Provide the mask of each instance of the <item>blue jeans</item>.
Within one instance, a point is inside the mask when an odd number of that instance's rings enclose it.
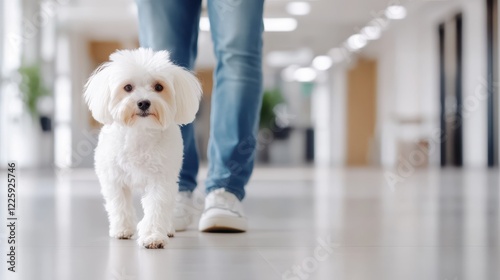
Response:
[[[217,62],[214,74],[214,84],[211,108],[211,127],[208,148],[209,169],[206,184],[207,193],[219,188],[223,188],[234,194],[241,200],[245,197],[244,187],[247,183],[253,170],[256,139],[262,96],[262,64],[263,0],[208,0],[208,11]],[[197,43],[201,5],[201,0],[137,0],[139,18],[140,42],[141,46],[159,50],[169,50],[173,63],[192,70],[197,54]],[[199,161],[194,136],[193,123],[181,127],[184,144],[184,160],[179,180],[179,191],[193,191],[197,184],[196,179],[199,166]]]

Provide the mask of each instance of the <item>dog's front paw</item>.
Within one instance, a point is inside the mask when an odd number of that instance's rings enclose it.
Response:
[[[135,231],[134,227],[111,227],[109,233],[110,237],[118,239],[129,239],[133,236]]]
[[[144,247],[148,249],[163,249],[168,242],[168,238],[167,236],[163,236],[159,234],[152,234],[143,237],[139,237],[138,241],[139,245]]]

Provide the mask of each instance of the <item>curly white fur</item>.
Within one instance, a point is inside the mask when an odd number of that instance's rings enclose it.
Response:
[[[143,191],[142,202],[144,216],[137,226],[139,245],[149,248],[163,248],[174,232],[173,220],[172,216],[178,184],[178,177],[182,163],[183,151],[183,143],[179,125],[192,122],[198,109],[201,92],[200,84],[194,75],[170,62],[168,52],[164,51],[155,52],[149,49],[140,48],[136,50],[124,50],[113,53],[110,57],[110,61],[103,64],[93,73],[86,85],[84,96],[94,118],[103,124],[95,154],[95,169],[100,182],[110,225],[109,232],[111,237],[123,239],[131,238],[135,233],[136,215],[132,203],[132,189],[139,189]],[[151,105],[145,110],[138,105],[147,100]]]

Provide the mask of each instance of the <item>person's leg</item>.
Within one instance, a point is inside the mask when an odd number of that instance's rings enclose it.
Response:
[[[248,181],[253,169],[255,148],[262,94],[262,43],[263,21],[263,0],[234,0],[230,1],[208,0],[208,9],[217,64],[214,75],[215,84],[212,97],[211,128],[208,152],[209,164],[208,177],[206,183],[207,193],[222,188],[233,194],[241,201],[245,195],[244,187]]]
[[[170,58],[175,64],[189,69],[193,68],[197,53],[197,42],[199,26],[199,20],[201,8],[201,0],[137,0],[139,23],[139,30],[140,44],[142,47],[151,48],[155,50],[166,50],[170,52]],[[184,146],[184,159],[182,168],[179,179],[179,191],[193,191],[196,187],[196,178],[199,166],[199,161],[195,143],[193,123],[181,127]]]

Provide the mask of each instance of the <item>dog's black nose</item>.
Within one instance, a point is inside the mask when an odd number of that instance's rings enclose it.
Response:
[[[138,106],[140,110],[145,111],[149,108],[151,104],[149,100],[141,100],[137,103],[137,107]]]

